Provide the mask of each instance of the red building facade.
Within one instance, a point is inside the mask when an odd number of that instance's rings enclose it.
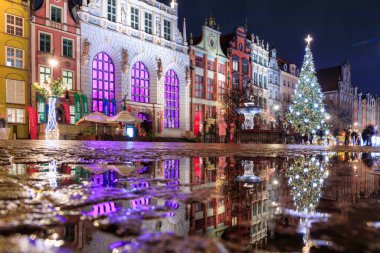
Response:
[[[233,34],[225,36],[221,38],[222,46],[225,53],[228,57],[230,62],[230,71],[232,74],[231,78],[232,82],[232,89],[239,88],[241,91],[245,85],[249,83],[252,78],[251,55],[251,42],[248,38],[247,31],[245,27],[240,26],[235,29]]]
[[[80,29],[76,19],[75,7],[67,0],[46,0],[39,3],[35,2],[31,22],[31,82],[41,84],[60,78],[69,91],[59,102],[56,108],[58,123],[73,124],[82,116],[83,112],[87,112],[87,99],[76,91],[81,90],[80,79]],[[38,123],[46,123],[47,119],[47,113],[46,102],[37,94],[32,94],[32,103],[36,106],[38,113]]]

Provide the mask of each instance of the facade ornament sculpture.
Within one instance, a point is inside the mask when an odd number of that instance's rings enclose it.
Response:
[[[101,8],[101,0],[90,0],[89,4],[88,5],[89,9],[89,13],[95,16],[98,16],[99,17],[101,13],[100,6]]]
[[[159,59],[156,59],[157,63],[157,75],[159,80],[161,80],[163,69],[162,62],[161,58],[157,58]]]
[[[121,7],[121,23],[126,24],[127,20],[127,8],[125,4],[123,3]]]
[[[121,54],[122,52],[122,69],[123,73],[126,73],[128,69],[129,63],[129,57],[128,50],[123,48]]]
[[[187,86],[189,85],[191,81],[191,76],[190,78],[191,73],[190,68],[189,66],[186,66],[186,70],[185,70],[186,72],[186,76]]]
[[[83,41],[83,46],[82,61],[84,65],[88,65],[89,63],[89,57],[90,43],[87,38],[86,38],[84,42]]]

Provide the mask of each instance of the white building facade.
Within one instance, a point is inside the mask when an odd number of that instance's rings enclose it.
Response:
[[[262,90],[265,111],[269,110],[268,97],[269,97],[268,80],[269,70],[268,66],[269,62],[269,43],[265,44],[264,40],[260,40],[259,36],[252,35],[251,53],[252,65],[252,76],[253,84],[260,87]]]
[[[268,101],[271,113],[274,114],[278,106],[280,106],[280,71],[279,66],[277,60],[277,50],[274,48],[272,48],[269,53],[269,70],[268,68],[269,73],[268,77],[269,99]]]
[[[283,111],[286,111],[288,107],[295,92],[296,86],[298,83],[300,71],[299,70],[295,64],[291,64],[284,61],[285,60],[278,59],[278,62],[280,70],[280,100],[282,105],[281,106]]]
[[[152,132],[155,136],[168,137],[184,137],[189,129],[189,65],[188,48],[178,28],[178,5],[173,0],[171,7],[154,0],[95,0],[89,1],[84,0],[79,12],[81,31],[81,85],[83,93],[89,98],[90,111],[100,111],[112,116],[124,109],[150,123]]]

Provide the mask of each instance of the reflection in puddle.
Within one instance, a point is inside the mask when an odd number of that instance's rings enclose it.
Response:
[[[120,163],[64,163],[50,162],[27,164],[13,164],[1,170],[0,201],[0,231],[4,236],[0,240],[13,242],[19,239],[20,244],[11,244],[13,252],[22,252],[24,247],[31,252],[58,252],[64,248],[69,252],[177,252],[179,248],[191,252],[250,252],[254,250],[312,252],[359,252],[365,249],[354,244],[355,236],[349,233],[355,230],[366,243],[368,252],[377,250],[376,237],[380,234],[379,215],[377,211],[380,206],[378,199],[379,183],[377,154],[331,153],[327,154],[280,157],[210,157],[174,158],[163,160],[133,160]],[[342,226],[345,233],[342,239]]]

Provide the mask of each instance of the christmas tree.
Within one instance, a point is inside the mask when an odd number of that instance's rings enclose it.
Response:
[[[289,168],[286,172],[286,175],[288,179],[288,184],[291,188],[291,194],[292,194],[294,203],[296,207],[296,211],[307,214],[313,213],[318,205],[321,197],[322,188],[325,180],[329,174],[326,161],[324,160],[322,156],[307,156],[305,157],[300,157],[296,158],[293,164]]]
[[[307,43],[305,56],[298,83],[290,106],[289,107],[289,111],[286,116],[288,121],[293,127],[295,131],[303,135],[306,134],[314,134],[326,128],[325,117],[326,119],[326,113],[324,103],[323,104],[324,97],[317,79],[314,66],[313,57],[310,46],[312,39],[309,35],[306,41]]]

